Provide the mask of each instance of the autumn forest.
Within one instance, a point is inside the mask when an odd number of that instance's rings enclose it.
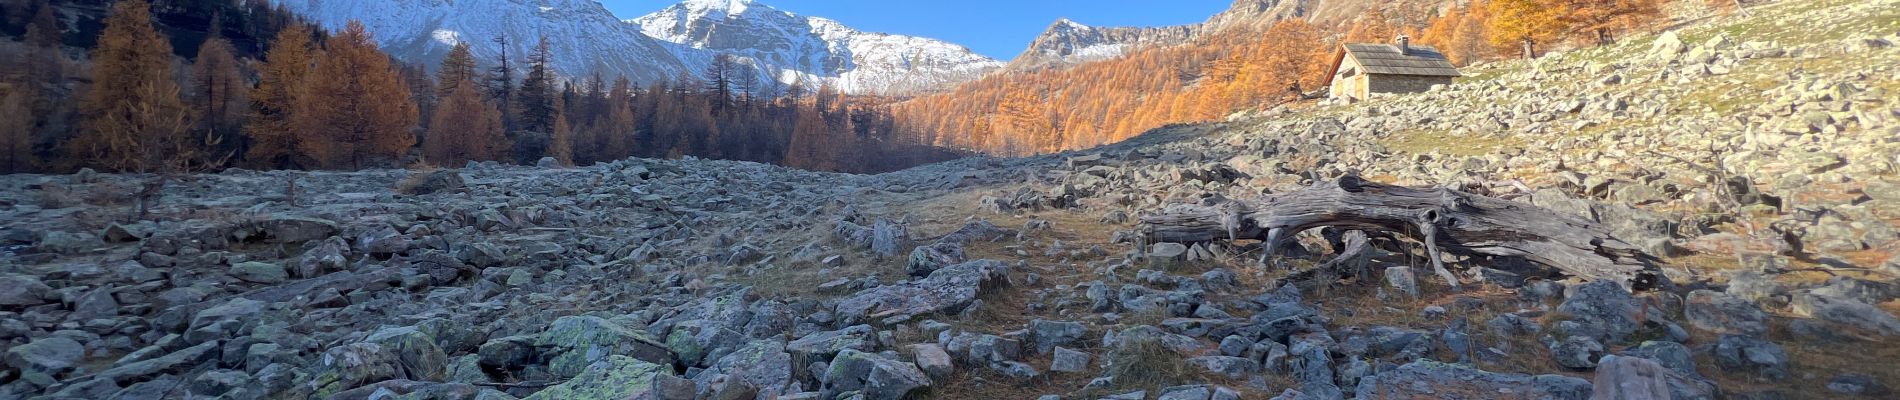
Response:
[[[0,41],[0,75],[0,172],[64,172],[85,168],[105,171],[186,172],[231,168],[340,170],[426,166],[458,167],[473,161],[583,165],[629,157],[697,157],[752,161],[827,171],[880,172],[965,156],[970,151],[1004,155],[1038,154],[1117,142],[1167,124],[1216,120],[1238,111],[1267,109],[1320,94],[1340,43],[1386,41],[1401,34],[1442,50],[1457,65],[1504,57],[1531,57],[1551,48],[1609,43],[1622,33],[1649,28],[1660,12],[1654,0],[1477,0],[1440,7],[1386,7],[1343,21],[1320,23],[1295,19],[1200,34],[1184,45],[1141,48],[1119,58],[1062,69],[999,72],[937,93],[908,98],[846,96],[829,85],[764,85],[737,60],[721,56],[707,70],[662,82],[635,83],[618,76],[561,77],[551,70],[546,38],[495,37],[493,41],[539,41],[533,52],[477,60],[467,42],[457,46],[437,65],[408,65],[380,50],[374,34],[356,22],[332,33],[259,1],[217,0],[169,1],[116,1],[95,37],[79,37],[58,27],[49,0],[0,2],[11,41]],[[154,23],[168,15],[204,15],[202,38],[175,37]]]

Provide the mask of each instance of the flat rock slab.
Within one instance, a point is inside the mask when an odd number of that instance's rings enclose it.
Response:
[[[941,312],[952,313],[960,311],[975,301],[980,293],[1009,285],[1005,271],[1006,267],[1002,262],[990,260],[978,260],[946,267],[932,272],[926,278],[895,285],[888,285],[861,291],[855,295],[841,300],[836,307],[837,314],[848,323],[865,323],[892,317],[907,317]]]
[[[1387,372],[1364,377],[1356,388],[1357,399],[1414,399],[1425,398],[1448,399],[1523,399],[1582,400],[1591,398],[1592,382],[1583,379],[1559,375],[1530,375],[1488,372],[1466,366],[1429,361],[1417,361]]]

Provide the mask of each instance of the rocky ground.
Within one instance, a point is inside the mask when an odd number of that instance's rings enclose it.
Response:
[[[146,176],[92,174],[0,176],[0,398],[674,399],[1003,398],[1129,399],[1346,398],[1883,398],[1895,395],[1900,275],[1900,99],[1900,1],[1812,0],[1774,5],[1611,46],[1473,68],[1464,82],[1430,93],[1238,115],[1226,123],[1173,127],[1102,149],[1023,159],[969,159],[874,176],[815,173],[747,163],[698,160],[634,160],[570,169],[472,165],[458,170],[332,173],[231,171],[173,179],[140,223],[136,205]],[[1556,210],[1597,224],[1658,257],[1672,287],[1631,293],[1620,284],[1522,272],[1508,260],[1454,260],[1457,290],[1432,274],[1417,243],[1390,241],[1373,249],[1369,274],[1282,279],[1329,259],[1335,250],[1320,232],[1308,232],[1263,265],[1258,242],[1152,243],[1137,222],[1171,204],[1217,205],[1297,189],[1350,174],[1385,183],[1447,187]]]

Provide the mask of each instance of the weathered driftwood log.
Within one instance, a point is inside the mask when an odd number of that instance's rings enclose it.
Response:
[[[1218,240],[1257,239],[1266,242],[1263,259],[1300,231],[1327,226],[1371,232],[1383,231],[1408,236],[1423,243],[1438,275],[1457,287],[1456,279],[1446,270],[1439,255],[1441,251],[1463,256],[1515,256],[1587,280],[1613,280],[1632,288],[1649,288],[1667,284],[1657,268],[1658,259],[1611,235],[1606,227],[1527,204],[1442,189],[1421,189],[1372,183],[1351,175],[1332,182],[1251,201],[1236,201],[1214,206],[1178,205],[1141,218],[1140,228],[1148,243],[1167,242],[1193,243]],[[1357,257],[1359,252],[1349,251],[1344,254]]]

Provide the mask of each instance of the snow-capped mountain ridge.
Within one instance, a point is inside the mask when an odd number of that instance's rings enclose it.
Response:
[[[1061,17],[1032,42],[1028,48],[1008,65],[1009,70],[1020,71],[1050,68],[1064,68],[1088,62],[1119,57],[1135,49],[1146,46],[1164,46],[1184,43],[1199,31],[1199,25],[1189,25],[1158,27],[1095,27]]]
[[[621,75],[640,83],[670,80],[686,74],[698,77],[719,53],[740,56],[739,63],[760,76],[762,85],[797,83],[813,87],[828,83],[849,94],[905,94],[947,87],[1002,67],[1002,63],[975,53],[962,46],[932,39],[860,31],[831,20],[792,14],[749,0],[688,0],[635,19],[621,20],[595,0],[278,0],[289,9],[321,22],[326,28],[339,29],[352,19],[364,22],[387,51],[404,61],[433,66],[458,42],[468,42],[484,66],[491,66],[504,49],[491,39],[506,35],[508,56],[518,65],[541,37],[549,38],[555,73],[570,79],[600,75],[608,80]]]
[[[974,78],[1002,66],[1001,62],[979,55],[963,46],[928,38],[860,31],[830,19],[798,15],[746,0],[690,0],[632,20],[647,36],[682,46],[737,55],[756,60],[779,82],[800,82],[829,81],[848,93],[907,93],[944,87]]]

